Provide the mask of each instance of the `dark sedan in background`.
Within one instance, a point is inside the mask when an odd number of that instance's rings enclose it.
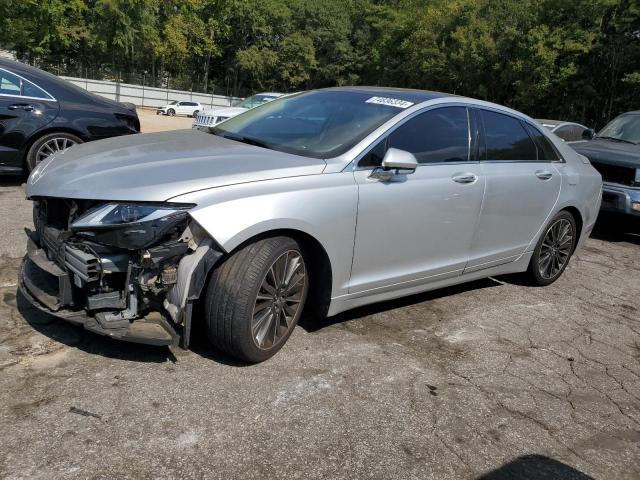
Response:
[[[21,174],[24,169],[31,170],[40,162],[52,154],[78,143],[139,132],[140,124],[134,105],[116,102],[91,93],[53,75],[21,63],[6,59],[0,59],[0,174]]]
[[[640,216],[640,111],[623,113],[610,122],[594,137],[589,141],[572,144],[573,148],[579,153],[587,157],[595,168],[601,173],[603,180],[603,187],[602,210]]]

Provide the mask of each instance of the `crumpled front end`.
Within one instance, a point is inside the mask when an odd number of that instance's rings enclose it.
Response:
[[[223,252],[187,212],[189,205],[155,204],[124,204],[86,200],[50,198],[36,198],[34,202],[34,231],[28,231],[28,251],[21,266],[19,284],[22,294],[36,307],[60,318],[82,325],[88,330],[122,340],[157,345],[177,344],[182,337],[184,347],[188,346],[193,302],[200,296],[209,272]]]

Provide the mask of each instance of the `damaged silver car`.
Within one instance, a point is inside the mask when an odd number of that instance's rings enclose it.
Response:
[[[34,230],[28,232],[28,253],[22,264],[19,283],[22,294],[37,308],[111,338],[158,345],[178,344],[188,347],[195,321],[205,325],[212,345],[244,361],[259,362],[275,354],[288,339],[304,310],[310,315],[334,315],[354,307],[499,274],[525,272],[533,284],[548,285],[560,277],[576,248],[589,236],[600,206],[601,178],[588,161],[559,140],[547,135],[533,119],[512,110],[485,102],[433,92],[365,87],[347,87],[307,92],[275,100],[224,122],[207,133],[190,130],[139,135],[84,144],[58,153],[40,164],[29,177],[26,196],[34,203]]]

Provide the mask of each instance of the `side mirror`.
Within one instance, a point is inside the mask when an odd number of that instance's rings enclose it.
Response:
[[[595,136],[596,134],[594,129],[587,129],[583,131],[582,135],[582,139],[587,140],[591,140],[596,137]]]
[[[414,173],[418,165],[416,157],[411,152],[393,148],[389,148],[386,153],[383,159],[380,167],[375,168],[369,177],[370,178],[378,179],[383,181],[387,181],[397,175],[405,175]]]

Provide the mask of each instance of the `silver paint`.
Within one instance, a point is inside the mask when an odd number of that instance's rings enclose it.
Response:
[[[479,106],[507,113],[535,125],[535,121],[520,113],[490,103],[459,97],[449,97],[427,101],[409,108],[381,126],[343,155],[322,161],[246,145],[199,132],[183,131],[122,137],[80,145],[44,161],[33,172],[27,184],[27,197],[46,196],[136,201],[168,201],[196,204],[189,213],[227,253],[254,236],[277,230],[301,232],[316,240],[328,255],[332,269],[331,315],[358,306],[494,275],[525,270],[538,239],[547,229],[549,219],[562,209],[573,208],[580,213],[582,224],[579,246],[588,236],[598,214],[602,182],[599,174],[565,143],[541,130],[563,155],[564,162],[466,162],[443,165],[419,165],[414,172],[400,172],[391,179],[371,178],[372,169],[357,169],[357,159],[390,129],[422,110],[451,105]]]

